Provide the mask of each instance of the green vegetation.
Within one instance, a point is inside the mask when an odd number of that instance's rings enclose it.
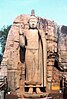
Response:
[[[2,35],[0,37],[0,41],[2,45],[2,52],[4,52],[6,42],[8,33],[11,27],[11,25],[6,27],[4,25],[0,32]]]

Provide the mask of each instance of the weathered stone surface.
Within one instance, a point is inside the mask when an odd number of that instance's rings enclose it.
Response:
[[[23,95],[25,98],[39,98],[37,99],[42,98],[49,96],[48,95],[48,93],[35,94],[36,93],[32,94],[29,94],[27,93]]]
[[[2,66],[4,67],[1,67],[0,72],[0,76],[4,76],[2,77],[7,76],[7,70],[6,66]]]
[[[15,91],[18,87],[19,89],[20,83],[20,72],[17,70],[9,70],[7,71],[8,73],[7,78],[9,83],[8,84],[9,88],[13,91]],[[18,79],[19,79],[19,80],[18,81]]]
[[[59,61],[63,67],[64,68],[65,63],[66,65],[67,63],[67,32],[64,28],[64,26],[62,26],[59,31],[59,42],[58,46],[59,52],[59,57],[60,55]],[[63,65],[63,64],[64,64],[64,65]]]
[[[62,79],[63,78],[65,84],[66,85],[62,85],[66,87],[67,85],[67,83],[66,84],[65,82],[67,82],[67,30],[67,26],[61,26],[59,29],[59,41],[58,45],[59,57],[59,65],[64,72],[63,75]],[[64,80],[64,79],[65,79],[66,80]]]

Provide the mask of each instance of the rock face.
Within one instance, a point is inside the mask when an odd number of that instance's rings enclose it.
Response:
[[[65,84],[64,85],[67,89],[67,26],[61,26],[59,29],[59,41],[58,45],[59,57],[59,65],[62,70],[63,70],[63,76]]]
[[[28,22],[30,15],[21,15],[19,16],[15,19],[11,28],[8,35],[6,44],[5,49],[5,50],[2,63],[1,64],[2,66],[6,65],[7,71],[6,69],[6,74],[8,82],[8,87],[9,87],[11,91],[15,92],[17,94],[22,96],[22,93],[26,90],[24,89],[25,73],[25,68],[24,64],[25,60],[24,51],[26,50],[21,49],[21,47],[19,45],[19,32],[27,31],[29,27],[28,24]],[[61,51],[62,47],[61,48],[62,40],[61,42],[62,38],[59,38],[59,43],[58,40],[58,34],[57,30],[58,28],[57,24],[53,21],[52,21],[38,17],[39,22],[38,27],[38,29],[43,30],[46,36],[47,46],[47,67],[46,71],[47,73],[46,77],[47,85],[46,87],[48,92],[48,90],[51,91],[59,91],[60,89],[60,78],[59,80],[60,74],[60,70],[56,68],[58,68],[58,62],[63,65],[67,61],[65,60],[67,56],[63,56],[63,55],[67,55],[66,49],[67,51],[66,45],[64,45],[66,46],[63,45],[67,42],[65,41],[67,36],[64,35],[67,35],[65,34],[62,35],[65,36],[65,38],[63,39],[65,43],[62,45],[65,47],[64,48],[64,50],[62,54],[61,53],[60,49]],[[59,47],[59,56],[58,53],[58,46]],[[60,60],[62,60],[65,61],[64,63]],[[64,60],[61,58],[63,57],[64,59]],[[59,35],[61,35],[60,33]]]
[[[67,27],[66,26],[62,26],[61,28],[60,26],[59,35],[59,44],[58,42],[59,55],[60,56],[59,60],[61,67],[65,70],[67,70]]]

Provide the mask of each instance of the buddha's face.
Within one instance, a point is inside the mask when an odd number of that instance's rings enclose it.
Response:
[[[30,28],[34,28],[33,29],[37,28],[37,18],[36,17],[32,17],[31,19],[30,17],[29,24]]]

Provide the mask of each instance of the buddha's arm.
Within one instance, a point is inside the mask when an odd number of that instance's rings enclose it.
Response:
[[[25,36],[22,34],[20,34],[19,39],[19,43],[21,47],[24,47],[25,45]]]

